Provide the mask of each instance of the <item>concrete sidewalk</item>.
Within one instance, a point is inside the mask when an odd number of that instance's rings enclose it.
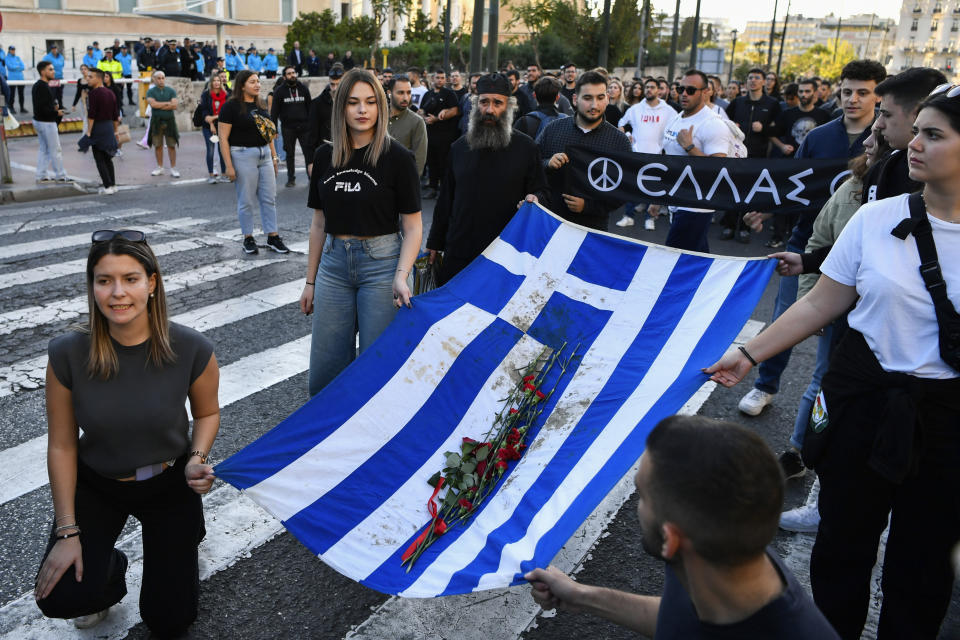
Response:
[[[72,133],[60,135],[64,166],[74,184],[35,184],[38,143],[36,137],[13,139],[7,139],[14,183],[0,186],[0,202],[16,201],[21,202],[95,193],[101,183],[92,155],[77,151],[77,142],[83,134]],[[154,149],[143,149],[136,144],[144,134],[143,128],[131,130],[132,142],[123,145],[122,156],[114,158],[117,185],[121,190],[194,183],[206,180],[208,176],[205,159],[205,144],[200,131],[182,132],[177,150],[177,168],[181,175],[180,179],[170,176],[169,158],[164,150],[164,175],[154,177],[149,174],[157,167]],[[305,180],[303,156],[297,150],[297,165],[300,182]],[[286,183],[285,163],[281,162],[278,184]],[[214,155],[214,170],[219,172],[218,155]]]

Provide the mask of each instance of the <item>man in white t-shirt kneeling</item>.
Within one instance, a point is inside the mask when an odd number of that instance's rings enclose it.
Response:
[[[708,108],[704,89],[708,86],[707,76],[699,70],[689,69],[680,81],[679,93],[681,112],[672,119],[665,128],[662,145],[665,155],[676,155],[726,157],[730,142],[730,133],[725,123]],[[666,246],[701,252],[709,252],[707,236],[712,216],[713,210],[685,207],[671,207],[672,223],[665,242]],[[651,205],[651,214],[658,212],[658,205]]]
[[[660,154],[662,150],[663,134],[667,125],[678,113],[664,101],[660,100],[657,79],[648,76],[644,81],[644,99],[630,107],[618,123],[619,128],[627,133],[631,140],[633,151],[639,153]],[[626,203],[623,217],[616,224],[620,227],[632,226],[635,222],[635,211],[643,211],[645,230],[655,230],[654,219],[647,214],[647,204]]]

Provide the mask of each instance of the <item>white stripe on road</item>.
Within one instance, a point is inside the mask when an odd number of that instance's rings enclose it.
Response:
[[[529,595],[529,587],[521,586],[437,598],[415,599],[392,597],[382,605],[364,622],[344,637],[348,640],[379,640],[383,638],[438,638],[449,636],[449,620],[457,620],[458,640],[489,640],[493,638],[518,638],[535,620],[542,611]],[[552,563],[567,574],[577,572],[617,514],[634,491],[633,478],[637,470],[636,466],[626,474],[558,553]],[[685,415],[695,415],[716,387],[715,383],[706,382],[678,413]],[[734,343],[743,344],[759,332],[764,323],[751,320],[744,327]]]
[[[34,231],[42,229],[104,221],[105,220],[119,220],[157,213],[156,211],[136,208],[117,212],[99,212],[95,214],[71,216],[58,218],[31,220],[18,223],[9,223],[0,225],[0,235],[5,235],[23,232]]]
[[[219,401],[221,408],[283,381],[308,369],[311,335],[247,356],[220,369]],[[0,505],[47,484],[48,480],[46,465],[46,435],[32,439],[13,448],[0,451]]]
[[[72,235],[21,243],[13,243],[0,248],[0,260],[4,260],[21,257],[42,252],[50,252],[55,250],[79,246],[90,243],[91,234],[87,232]],[[162,233],[175,231],[183,227],[198,225],[209,221],[202,219],[196,219],[188,217],[160,222],[149,225],[130,226],[130,228],[142,231],[146,233]]]
[[[71,202],[68,204],[56,204],[17,208],[12,205],[0,208],[0,217],[28,216],[40,213],[41,214],[60,211],[65,211],[72,212],[79,209],[84,209],[104,206],[104,203],[93,200],[87,200],[85,201]]]
[[[4,335],[20,330],[35,327],[54,322],[73,319],[87,312],[88,308],[88,300],[86,294],[72,298],[41,305],[13,310],[0,315],[0,335]],[[264,260],[254,260],[234,259],[218,262],[185,272],[175,274],[164,279],[164,287],[167,294],[191,286],[220,279],[246,271],[264,267],[284,260],[275,258]]]
[[[20,286],[71,275],[80,274],[86,270],[86,257],[74,260],[50,264],[14,272],[0,274],[0,290],[15,286]],[[161,256],[196,249],[220,246],[224,244],[218,239],[212,238],[179,240],[151,246],[156,256]]]

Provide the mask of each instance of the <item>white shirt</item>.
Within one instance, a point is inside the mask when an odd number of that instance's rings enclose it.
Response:
[[[422,85],[418,87],[411,88],[411,103],[415,106],[419,108],[422,98],[426,94],[427,88]]]
[[[713,112],[707,107],[702,107],[696,114],[684,118],[682,112],[677,114],[667,125],[664,131],[662,146],[664,151],[667,155],[685,156],[689,155],[676,140],[679,131],[693,127],[692,137],[694,145],[702,152],[708,156],[719,153],[726,154],[729,148],[729,139],[730,133],[725,123]],[[708,212],[713,210],[687,207],[671,207],[671,211],[681,210],[685,211]]]
[[[631,126],[632,147],[634,152],[658,154],[662,151],[663,134],[668,122],[676,115],[676,111],[664,101],[660,100],[656,106],[651,106],[645,99],[628,108],[626,112],[617,125],[623,127],[628,124]]]
[[[821,272],[841,284],[855,287],[860,298],[848,318],[851,327],[861,332],[884,370],[908,373],[917,377],[941,379],[959,377],[940,357],[938,325],[933,304],[919,273],[919,254],[913,234],[903,241],[889,234],[902,219],[909,218],[908,195],[902,195],[865,204],[855,213],[841,233],[821,268]],[[951,302],[960,309],[960,224],[949,223],[928,215],[941,268]]]

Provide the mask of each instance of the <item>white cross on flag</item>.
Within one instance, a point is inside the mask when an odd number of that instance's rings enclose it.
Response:
[[[500,587],[521,583],[524,571],[546,565],[642,453],[647,434],[660,419],[676,413],[708,378],[700,370],[719,358],[749,318],[772,273],[776,261],[717,257],[688,253],[589,230],[565,222],[539,206],[526,203],[487,250],[446,286],[415,298],[412,309],[403,309],[382,336],[333,382],[281,424],[215,468],[217,475],[240,489],[279,519],[306,546],[334,569],[377,591],[409,597],[432,597]],[[527,438],[529,449],[510,468],[472,518],[439,536],[407,572],[400,557],[431,519],[426,504],[433,490],[426,480],[445,466],[445,452],[458,450],[463,437],[482,439],[521,370],[548,347],[558,349],[564,344],[579,345],[579,357],[558,383]]]

